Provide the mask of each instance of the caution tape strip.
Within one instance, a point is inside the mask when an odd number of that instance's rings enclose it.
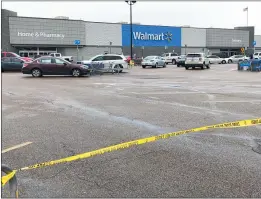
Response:
[[[135,140],[114,145],[88,152],[56,160],[54,160],[47,162],[36,164],[18,169],[19,170],[14,170],[10,173],[2,177],[1,182],[2,180],[2,186],[4,186],[17,172],[27,170],[45,167],[54,165],[62,163],[75,161],[77,160],[84,159],[110,152],[115,151],[122,149],[130,148],[130,147],[156,141],[162,139],[167,139],[171,137],[172,137],[189,133],[203,131],[211,129],[216,129],[233,128],[251,126],[257,125],[261,124],[261,118],[256,118],[258,119],[244,120],[238,121],[218,124],[209,126],[204,126],[202,127],[185,130],[174,132],[167,133],[155,136],[148,137]]]

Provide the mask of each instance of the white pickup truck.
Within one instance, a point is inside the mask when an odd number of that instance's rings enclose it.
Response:
[[[50,53],[49,55],[53,57],[56,57],[61,58],[70,62],[74,61],[73,60],[73,57],[71,56],[62,56],[61,53]]]
[[[177,61],[179,57],[177,53],[165,53],[161,56],[164,58],[166,64],[171,63],[174,65],[176,65]]]

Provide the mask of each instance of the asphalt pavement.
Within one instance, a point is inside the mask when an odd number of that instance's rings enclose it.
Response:
[[[226,65],[212,65],[210,69],[200,70],[187,70],[168,64],[166,68],[155,69],[136,67],[127,72],[120,74],[108,74],[77,78],[56,76],[47,76],[40,78],[33,78],[29,75],[8,72],[2,73],[2,150],[27,142],[32,143],[22,147],[2,153],[2,163],[16,169],[34,164],[57,159],[148,136],[180,130],[232,121],[257,118],[261,116],[261,73],[242,71],[237,71],[237,64]],[[83,160],[44,168],[21,172],[17,174],[20,197],[28,198],[93,197],[197,197],[256,197],[261,197],[261,155],[252,150],[257,140],[261,138],[261,126],[228,129],[217,129],[193,133],[109,153]]]

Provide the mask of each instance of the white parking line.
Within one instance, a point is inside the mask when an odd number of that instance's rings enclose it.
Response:
[[[23,147],[32,143],[33,142],[27,142],[17,145],[14,146],[9,148],[5,149],[1,152],[2,154],[16,149]]]

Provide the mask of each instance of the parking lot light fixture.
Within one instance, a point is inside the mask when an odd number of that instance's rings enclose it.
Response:
[[[133,51],[133,47],[132,42],[133,44],[132,39],[132,5],[133,5],[137,2],[135,1],[125,1],[129,6],[130,4],[130,51],[131,61],[133,57],[132,49]]]

